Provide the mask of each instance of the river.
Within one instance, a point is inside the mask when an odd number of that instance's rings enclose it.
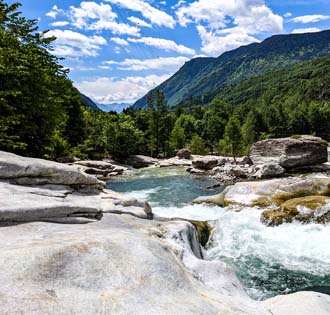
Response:
[[[215,182],[205,176],[195,176],[186,172],[184,168],[149,168],[136,171],[130,176],[118,178],[107,183],[107,187],[115,191],[123,192],[127,195],[142,199],[148,200],[153,208],[153,212],[164,217],[180,217],[190,219],[211,221],[214,228],[213,238],[206,251],[206,259],[226,261],[233,268],[250,296],[259,301],[280,294],[285,294],[302,290],[314,290],[330,294],[330,225],[318,225],[314,224],[302,225],[298,223],[284,224],[278,227],[266,227],[259,220],[261,209],[256,207],[229,207],[225,208],[209,205],[192,205],[191,201],[197,197],[204,195],[211,195],[222,191],[225,187],[220,187],[213,189],[207,189],[208,186],[212,186]]]

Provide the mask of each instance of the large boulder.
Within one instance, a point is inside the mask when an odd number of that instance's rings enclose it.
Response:
[[[244,315],[253,313],[254,303],[248,298],[233,271],[222,262],[209,262],[201,260],[201,250],[194,227],[188,222],[157,222],[141,220],[125,215],[120,216],[106,214],[101,221],[85,225],[65,225],[35,222],[22,225],[0,228],[1,257],[0,262],[0,314],[14,314],[57,315],[78,314],[82,315],[99,314],[137,315],[154,314],[170,315],[175,314],[213,314]]]
[[[176,156],[181,159],[190,159],[191,155],[191,151],[188,149],[181,149],[177,152]]]
[[[101,188],[105,185],[94,177],[81,172],[75,167],[51,161],[44,160],[19,156],[8,152],[0,151],[0,179],[4,180],[5,179],[18,184],[29,185],[44,185],[48,184],[61,185],[74,185],[93,186]]]
[[[28,158],[5,152],[0,152],[0,224],[6,224],[39,221],[65,221],[70,222],[79,221],[100,220],[104,212],[128,213],[141,218],[152,218],[152,213],[149,205],[134,198],[128,198],[120,194],[103,189],[104,183],[99,181],[95,177],[81,172],[77,167],[40,159]],[[106,167],[108,163],[102,162],[86,161],[83,167],[91,166]]]
[[[253,164],[271,164],[269,163],[277,164],[286,169],[289,170],[297,167],[322,163],[327,161],[327,142],[318,137],[308,136],[297,136],[299,137],[294,137],[262,140],[253,144],[250,150],[249,156]]]
[[[13,185],[4,181],[0,181],[0,223],[27,222],[57,218],[80,217],[99,219],[102,217],[101,206],[101,199],[99,196],[99,191],[90,192],[75,190],[67,186],[58,185],[28,186]]]
[[[125,159],[125,163],[135,168],[142,168],[152,166],[158,163],[159,161],[159,160],[148,156],[140,155],[131,155],[126,161]]]
[[[271,180],[244,182],[237,183],[232,186],[228,186],[225,191],[218,195],[199,198],[194,202],[200,202],[213,203],[224,206],[232,205],[251,206],[260,206],[281,205],[284,201],[300,197],[319,195],[322,196],[330,196],[330,178],[319,178],[297,177],[295,178],[271,179]]]
[[[219,162],[218,158],[215,156],[201,156],[197,157],[194,157],[193,161],[192,162],[192,166],[195,168],[205,170],[210,170],[217,166]]]
[[[231,268],[221,261],[202,260],[203,252],[197,240],[197,234],[192,224],[182,221],[163,222],[142,220],[126,215],[105,214],[101,221],[91,223],[87,225],[57,224],[37,222],[5,227],[0,228],[0,245],[1,249],[0,270],[0,314],[11,314],[58,315],[77,314],[82,315],[99,314],[138,315],[153,314],[170,315],[174,314],[201,315],[217,314],[238,315],[267,315],[272,314],[309,315],[311,310],[316,314],[321,315],[329,314],[330,297],[319,293],[303,292],[277,297],[261,302],[254,301],[249,298]]]

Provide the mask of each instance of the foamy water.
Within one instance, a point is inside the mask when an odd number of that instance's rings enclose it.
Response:
[[[211,183],[203,177],[194,177],[183,172],[179,169],[164,169],[140,170],[141,177],[135,177],[128,179],[120,179],[117,183],[112,181],[110,188],[141,199],[150,200],[154,213],[160,216],[167,217],[179,217],[188,219],[213,221],[214,227],[213,241],[209,245],[206,254],[206,259],[224,261],[231,265],[251,296],[256,299],[264,299],[271,296],[309,289],[330,293],[330,225],[319,225],[313,224],[303,225],[296,223],[286,224],[276,227],[267,227],[260,222],[261,208],[249,208],[229,207],[225,208],[209,205],[192,205],[190,201],[199,196],[218,192],[204,189]]]
[[[327,291],[330,284],[330,226],[313,224],[303,225],[298,223],[286,224],[276,227],[267,227],[260,223],[260,209],[254,208],[245,208],[240,212],[223,211],[218,220],[215,227],[214,240],[207,252],[207,259],[214,260],[223,260],[227,262],[233,267],[245,286],[249,294],[256,299],[263,299],[278,294],[282,294],[307,289],[319,289]]]

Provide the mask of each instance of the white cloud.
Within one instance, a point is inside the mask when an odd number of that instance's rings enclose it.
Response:
[[[318,32],[322,30],[321,29],[314,27],[310,28],[306,28],[294,29],[292,32],[293,34],[308,33]]]
[[[210,55],[215,56],[227,50],[235,48],[258,40],[253,36],[263,33],[279,33],[283,31],[283,17],[273,13],[271,9],[266,6],[264,0],[232,0],[234,1],[222,0],[213,1],[205,0],[198,0],[188,4],[183,4],[177,11],[177,16],[181,26],[186,26],[191,23],[195,23],[203,44],[202,51]]]
[[[290,12],[288,12],[283,15],[283,16],[287,18],[292,16],[292,13]]]
[[[148,37],[137,38],[129,38],[128,41],[136,43],[142,43],[148,46],[150,46],[165,50],[166,51],[173,51],[181,54],[190,55],[194,55],[195,51],[194,50],[183,45],[180,45],[171,40],[164,39],[160,38]]]
[[[56,6],[46,15],[56,18],[57,14],[61,13],[65,16],[70,19],[72,26],[79,29],[95,30],[96,31],[108,30],[117,35],[121,35],[125,34],[133,36],[140,36],[140,30],[138,27],[134,26],[124,23],[118,23],[117,21],[118,15],[114,12],[109,4],[98,3],[91,1],[82,1],[79,7],[71,6],[67,12],[63,11]]]
[[[188,58],[181,56],[179,57],[170,57],[166,58],[162,57],[153,59],[148,59],[144,60],[138,59],[125,59],[124,61],[118,62],[114,61],[110,61],[104,62],[104,64],[111,65],[117,65],[120,70],[138,71],[147,70],[164,70],[168,72],[174,72],[178,70],[185,62],[189,60]]]
[[[112,37],[112,38],[109,39],[114,42],[118,45],[124,46],[128,46],[130,44],[124,39],[116,37]]]
[[[151,24],[149,24],[145,21],[136,17],[132,16],[127,18],[129,19],[128,20],[134,24],[138,25],[140,27],[146,27],[150,28],[152,27]]]
[[[68,21],[58,21],[51,23],[51,26],[56,27],[62,27],[66,26],[70,24]]]
[[[329,20],[330,18],[330,16],[322,15],[305,15],[303,16],[299,16],[294,18],[289,21],[291,21],[295,23],[301,23],[305,24],[310,23],[315,23],[324,20]]]
[[[106,45],[107,41],[103,37],[94,35],[89,37],[83,34],[69,30],[62,30],[57,29],[48,31],[47,36],[54,36],[58,39],[54,42],[55,49],[54,53],[59,56],[72,57],[77,57],[86,56],[93,57],[98,55],[98,51],[100,50],[102,45]]]
[[[103,77],[92,80],[88,80],[75,83],[76,87],[83,93],[91,97],[101,104],[122,103],[134,103],[138,99],[143,96],[149,91],[160,84],[162,82],[169,78],[169,75],[150,75],[145,77],[137,76],[132,76],[124,78],[115,78]]]
[[[90,21],[96,20],[102,22],[106,22],[113,21],[117,18],[117,14],[113,12],[111,6],[102,3],[98,4],[94,2],[90,2],[82,1],[79,7],[70,6],[70,11],[69,13],[72,20],[74,26],[78,28],[86,28],[90,27]]]
[[[160,26],[164,26],[170,28],[174,28],[176,23],[172,16],[171,16],[165,12],[158,9],[152,6],[148,2],[141,0],[106,0],[106,1],[116,5],[118,5],[127,9],[138,12],[145,18],[149,20],[154,24]]]
[[[47,16],[54,19],[60,14],[64,14],[64,11],[60,9],[55,5],[54,5],[51,10],[52,11],[47,12],[46,15]]]
[[[265,4],[263,0],[237,0],[233,1],[223,0],[212,1],[206,0],[199,0],[192,3],[187,6],[183,6],[178,9],[177,14],[180,24],[183,26],[193,22],[198,23],[205,22],[209,28],[216,29],[224,27],[232,20],[235,25],[244,28],[247,26],[249,33],[268,32],[281,32],[283,28],[283,18],[280,16],[273,13]]]
[[[221,31],[215,32],[211,31],[207,31],[204,26],[198,26],[197,28],[202,41],[202,51],[208,55],[214,56],[218,56],[222,53],[226,51],[234,49],[240,46],[249,44],[255,42],[260,42],[255,38],[246,34],[248,33],[243,32],[238,28],[228,29]]]

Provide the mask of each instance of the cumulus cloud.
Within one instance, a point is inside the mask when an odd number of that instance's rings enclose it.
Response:
[[[186,26],[191,23],[196,24],[197,29],[201,38],[203,46],[202,51],[210,55],[215,56],[229,49],[237,48],[238,46],[257,41],[254,36],[263,33],[278,33],[283,31],[283,17],[273,13],[271,9],[266,6],[264,0],[232,0],[234,1],[222,0],[213,1],[205,0],[198,0],[188,4],[184,4],[178,8],[177,13],[178,20],[181,26]]]
[[[106,1],[119,6],[123,7],[132,11],[138,12],[145,18],[151,21],[151,23],[160,26],[164,26],[170,28],[174,28],[175,24],[176,24],[174,18],[165,12],[154,7],[150,5],[147,1],[139,0],[106,0]]]
[[[139,76],[132,76],[124,78],[116,78],[102,77],[92,80],[88,80],[75,83],[76,87],[83,93],[91,97],[101,104],[122,103],[127,103],[131,104],[144,95],[149,91],[160,84],[162,82],[169,78],[169,75],[150,75],[145,77]]]
[[[98,51],[100,50],[102,45],[106,45],[107,41],[101,36],[97,36],[95,35],[90,37],[80,33],[69,30],[62,30],[56,29],[48,32],[46,36],[55,36],[57,39],[54,45],[55,49],[54,53],[59,56],[70,57],[81,57],[83,56],[94,57],[98,55]]]
[[[314,27],[310,28],[306,28],[294,29],[292,32],[293,34],[308,33],[318,32],[322,30],[321,29]]]
[[[169,57],[167,58],[163,57],[143,60],[139,59],[126,59],[120,62],[112,61],[107,61],[103,64],[112,65],[117,65],[120,70],[138,71],[147,70],[162,70],[168,72],[174,72],[178,70],[185,62],[189,60],[187,57],[180,56],[178,57]]]
[[[148,37],[143,37],[141,38],[129,38],[128,41],[135,43],[142,43],[148,46],[150,46],[167,51],[172,51],[176,52],[180,54],[190,55],[194,55],[196,51],[183,45],[180,45],[175,42],[174,41],[160,38]]]
[[[216,32],[212,31],[207,31],[206,28],[200,25],[197,28],[202,41],[202,51],[208,55],[217,56],[226,51],[234,49],[240,46],[249,44],[255,42],[259,42],[257,39],[240,30],[239,28],[228,29],[221,31]]]
[[[116,20],[118,15],[113,11],[111,6],[107,4],[91,2],[86,2],[81,2],[79,7],[70,6],[70,9],[68,14],[72,22],[72,25],[80,29],[85,28],[91,30],[110,30],[114,34],[127,34],[133,36],[139,36],[140,29],[135,26],[131,26],[125,23],[118,23]]]
[[[305,24],[310,23],[315,23],[324,20],[329,20],[330,18],[330,16],[324,15],[305,15],[303,16],[299,16],[294,18],[289,21],[291,21],[295,23],[301,23]]]
[[[124,39],[116,37],[112,37],[112,38],[109,39],[114,42],[118,45],[124,46],[128,46],[130,44]]]
[[[138,25],[140,27],[146,27],[150,28],[152,27],[151,24],[150,24],[143,20],[133,16],[129,17],[128,16],[128,20],[134,24]]]
[[[52,11],[47,12],[46,15],[47,16],[51,18],[56,19],[56,17],[60,14],[64,14],[64,12],[61,8],[60,10],[57,5],[54,5],[51,10]]]

